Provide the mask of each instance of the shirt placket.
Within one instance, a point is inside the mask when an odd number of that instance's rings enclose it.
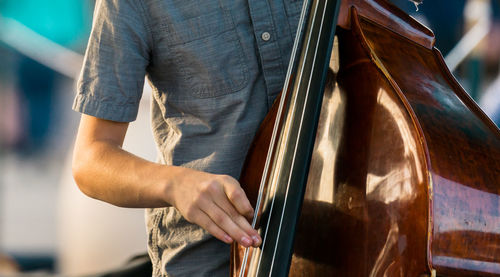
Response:
[[[269,1],[253,0],[248,1],[253,28],[254,36],[255,36],[259,55],[261,63],[261,67],[266,84],[268,100],[268,106],[272,105],[272,100],[282,88],[285,73],[283,69],[282,59],[279,47],[277,29],[273,21],[273,14],[268,2]]]

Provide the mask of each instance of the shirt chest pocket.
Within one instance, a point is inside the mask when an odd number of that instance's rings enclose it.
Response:
[[[167,20],[161,27],[167,30],[163,32],[165,36],[164,41],[167,45],[168,50],[166,54],[171,62],[168,71],[175,70],[171,73],[177,77],[170,83],[171,91],[176,93],[170,96],[171,99],[208,98],[229,94],[240,90],[247,85],[248,71],[241,43],[238,37],[230,12],[220,8],[186,19],[182,18]]]

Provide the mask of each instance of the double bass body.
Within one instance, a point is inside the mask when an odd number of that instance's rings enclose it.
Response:
[[[339,55],[332,58],[330,75],[327,79],[303,203],[297,226],[289,276],[455,276],[500,276],[500,132],[469,97],[447,69],[439,51],[434,48],[434,37],[430,31],[384,0],[345,0],[341,5],[337,30]],[[274,106],[256,137],[240,180],[252,201],[256,201],[267,148],[271,137],[270,133],[278,109]],[[239,276],[242,263],[242,249],[235,244],[232,255],[232,275]]]

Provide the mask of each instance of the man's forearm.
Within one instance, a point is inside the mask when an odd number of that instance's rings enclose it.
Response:
[[[184,169],[171,166],[162,165],[147,161],[124,150],[119,146],[107,141],[95,141],[82,145],[77,142],[74,153],[73,164],[73,175],[81,191],[90,197],[104,201],[122,207],[151,208],[168,206],[167,197],[168,180],[174,178],[168,174],[174,175]]]

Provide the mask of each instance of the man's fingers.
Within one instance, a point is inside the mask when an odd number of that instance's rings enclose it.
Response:
[[[250,247],[254,244],[252,236],[255,231],[249,234],[235,222],[233,220],[228,214],[215,203],[211,201],[204,201],[201,208],[210,218],[218,227],[226,232],[235,240],[242,245],[246,247]]]
[[[209,216],[202,211],[199,211],[201,212],[197,215],[195,219],[196,223],[206,230],[212,235],[218,239],[228,244],[233,242],[233,239],[216,224],[215,224]]]
[[[259,246],[261,242],[261,238],[257,232],[250,224],[248,220],[252,220],[254,211],[251,206],[244,192],[239,185],[236,180],[231,178],[228,183],[224,185],[224,191],[221,191],[222,197],[215,203],[230,216],[233,221],[249,235],[250,235],[253,241],[253,246]]]
[[[253,214],[253,209],[244,192],[235,179],[229,176],[221,175],[211,175],[211,177],[197,185],[196,193],[187,196],[177,198],[183,201],[177,202],[178,208],[188,221],[199,225],[217,238],[227,243],[236,241],[244,247],[257,246],[261,245],[261,239],[256,230],[252,228],[246,217],[252,218]]]
[[[224,183],[224,191],[232,205],[233,205],[240,214],[250,219],[253,218],[254,209],[252,207],[245,193],[237,181],[231,177],[227,176],[227,177]]]
[[[260,236],[256,230],[251,227],[246,218],[240,215],[238,215],[232,220],[235,221],[237,225],[241,227],[245,232],[251,236],[252,240],[252,246],[257,247],[261,244],[262,240]]]
[[[235,208],[229,201],[224,193],[221,188],[221,190],[218,194],[213,196],[215,200],[215,204],[227,215],[228,215],[231,220],[248,235],[252,238],[252,245],[256,247],[260,245],[261,239],[259,235],[255,229],[251,225],[247,219],[238,212]]]

